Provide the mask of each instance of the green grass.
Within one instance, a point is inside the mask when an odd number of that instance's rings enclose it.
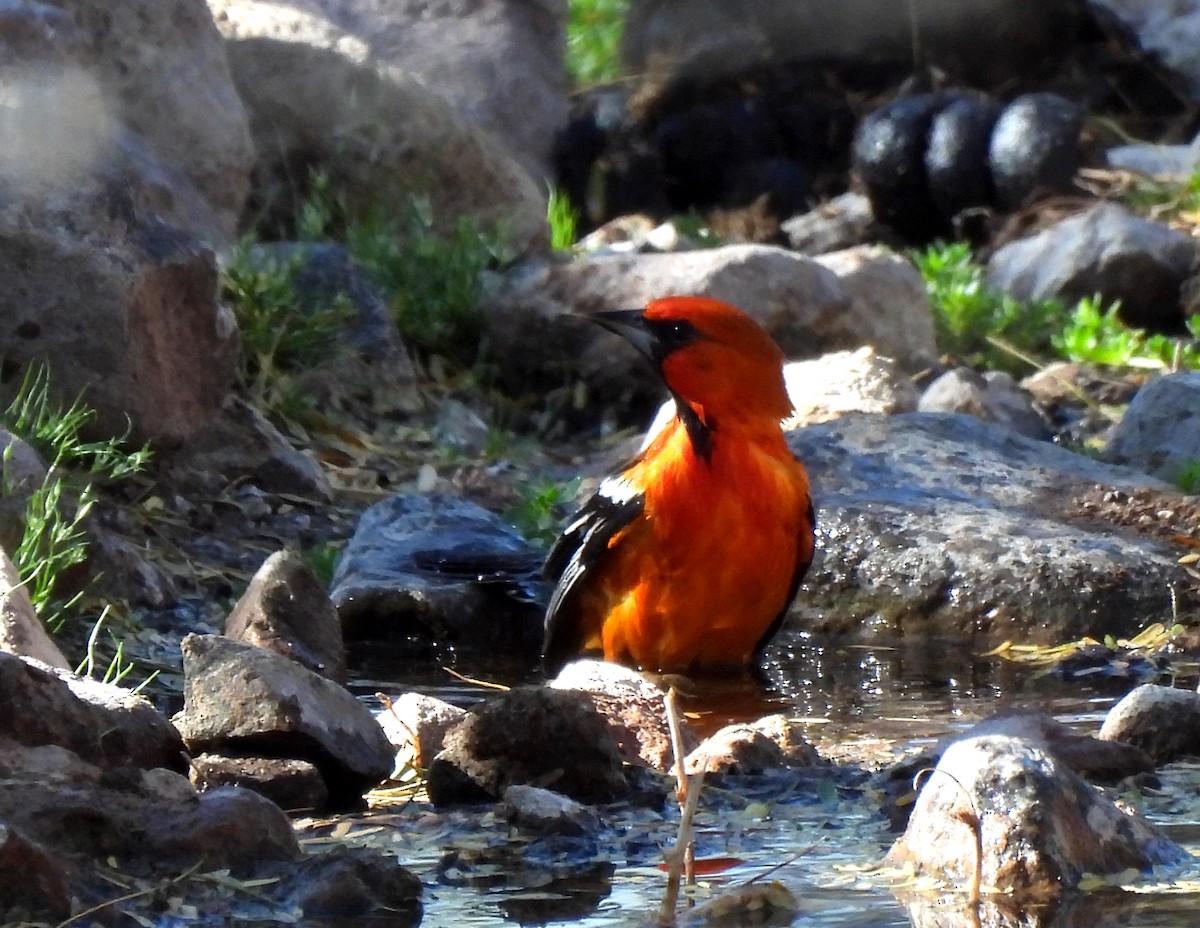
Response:
[[[506,512],[506,518],[520,533],[529,542],[547,547],[556,539],[563,521],[575,505],[575,498],[581,482],[578,477],[562,484],[540,479],[523,487],[519,501]]]
[[[83,525],[97,500],[97,485],[126,478],[143,469],[151,456],[148,447],[127,451],[124,437],[85,442],[81,434],[96,414],[79,399],[66,408],[51,399],[49,375],[44,366],[31,365],[16,396],[0,417],[5,427],[34,447],[48,464],[46,476],[30,495],[24,513],[21,539],[12,556],[22,581],[30,595],[36,613],[52,631],[62,631],[82,593],[63,599],[60,584],[65,572],[87,560],[87,540]],[[5,485],[0,490],[9,493],[13,488]]]
[[[984,269],[975,262],[969,245],[937,243],[911,256],[924,279],[933,306],[938,344],[941,351],[958,356],[970,364],[1020,373],[1028,370],[1028,363],[1019,359],[1010,347],[1023,354],[1044,355],[1052,348],[1052,335],[1066,315],[1062,305],[1051,300],[1024,304],[1008,296],[991,291],[986,286]]]
[[[509,259],[502,234],[487,233],[478,221],[465,216],[446,227],[436,223],[427,198],[413,197],[405,209],[397,212],[373,211],[353,217],[322,177],[316,177],[298,223],[299,237],[307,241],[340,240],[382,291],[405,343],[426,356],[438,355],[466,369],[478,362],[484,325],[480,305],[484,270]]]
[[[1160,334],[1148,334],[1142,330],[1128,327],[1118,319],[1119,305],[1104,310],[1097,298],[1081,300],[1069,315],[1061,331],[1052,336],[1053,346],[1068,360],[1100,366],[1165,370],[1192,369],[1200,367],[1200,344],[1194,336],[1200,335],[1200,316],[1193,316],[1187,325],[1194,338],[1174,338]]]
[[[619,50],[626,12],[629,4],[628,0],[569,0],[568,13],[566,61],[568,73],[574,85],[578,87],[613,81],[621,76]]]
[[[576,210],[565,193],[556,187],[551,187],[547,207],[547,220],[551,235],[551,247],[556,251],[570,252],[577,242],[578,215]]]

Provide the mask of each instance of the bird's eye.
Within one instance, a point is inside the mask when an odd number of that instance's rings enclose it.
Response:
[[[700,331],[688,320],[676,320],[664,320],[656,326],[656,336],[660,353],[664,356],[695,342],[701,335]]]

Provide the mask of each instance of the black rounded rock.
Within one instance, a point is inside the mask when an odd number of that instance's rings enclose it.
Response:
[[[913,242],[924,242],[948,231],[950,227],[936,207],[929,190],[925,164],[925,154],[930,127],[934,119],[954,98],[945,93],[917,95],[900,99],[868,115],[860,125],[853,145],[853,168],[864,184],[877,220]]]
[[[766,196],[766,208],[781,221],[807,211],[814,196],[813,188],[809,175],[798,162],[786,158],[762,158],[739,164],[727,172],[726,190],[722,200],[724,206],[731,208],[746,207]]]
[[[1003,108],[998,100],[982,96],[960,97],[950,103],[936,115],[931,124],[924,161],[929,187],[933,200],[944,217],[951,220],[965,209],[995,206],[995,191],[988,160],[990,141],[995,123]]]
[[[1079,138],[1084,116],[1083,108],[1054,93],[1032,93],[1016,97],[1001,113],[995,124],[989,146],[989,162],[1000,208],[1006,211],[1018,209],[1037,193],[1059,193],[1068,191],[1081,160]]]

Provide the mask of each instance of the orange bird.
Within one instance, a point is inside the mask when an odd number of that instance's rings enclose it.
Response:
[[[590,318],[627,339],[655,364],[676,402],[677,414],[628,467],[604,479],[551,548],[543,572],[557,583],[545,618],[544,659],[551,672],[576,656],[599,653],[607,660],[659,672],[700,672],[751,666],[779,626],[813,555],[815,521],[806,471],[786,445],[780,424],[792,410],[782,375],[783,354],[768,334],[745,313],[715,299],[677,296],[654,300],[644,309],[595,313]]]

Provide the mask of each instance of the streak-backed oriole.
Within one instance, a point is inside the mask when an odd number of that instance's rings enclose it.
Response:
[[[755,661],[779,625],[813,556],[814,518],[807,474],[786,445],[780,423],[792,412],[782,373],[783,354],[767,333],[742,311],[712,298],[674,296],[653,301],[643,310],[599,312],[590,318],[627,339],[656,365],[676,404],[677,415],[630,465],[604,480],[560,535],[546,560],[545,574],[557,583],[545,620],[544,658],[549,670],[588,653],[651,671],[692,672],[746,667]]]

